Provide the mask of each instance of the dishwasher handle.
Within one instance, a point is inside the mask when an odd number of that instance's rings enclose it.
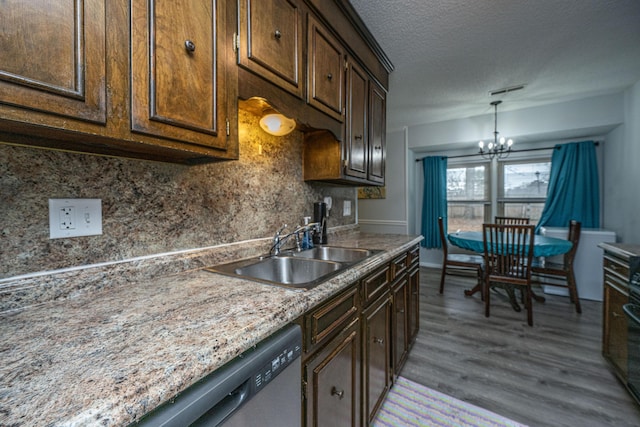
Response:
[[[250,394],[250,378],[234,390],[229,393],[223,398],[217,402],[213,403],[211,409],[204,414],[195,422],[190,426],[195,427],[215,427],[219,425],[246,401]]]

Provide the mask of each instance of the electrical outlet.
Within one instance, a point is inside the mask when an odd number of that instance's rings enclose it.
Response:
[[[101,199],[49,199],[49,217],[50,239],[84,236],[97,235],[102,235],[102,222]]]
[[[343,206],[343,216],[350,216],[351,214],[351,201],[349,200],[345,200]]]

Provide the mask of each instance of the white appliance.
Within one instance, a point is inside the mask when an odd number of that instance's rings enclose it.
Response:
[[[577,251],[574,262],[574,268],[579,298],[599,301],[603,300],[603,270],[602,262],[603,256],[602,249],[597,246],[600,242],[616,242],[616,237],[615,232],[601,229],[583,228],[582,227]],[[564,227],[541,227],[540,230],[542,235],[556,238],[567,239],[568,235],[568,228]],[[568,289],[554,286],[543,286],[544,293],[558,295],[568,296]],[[551,262],[563,263],[563,255],[547,258],[547,260]]]

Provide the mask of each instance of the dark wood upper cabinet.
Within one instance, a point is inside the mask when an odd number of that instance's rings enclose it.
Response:
[[[343,114],[345,82],[345,51],[339,41],[315,18],[310,13],[308,21],[308,59],[308,65],[307,102],[312,106],[329,115],[340,122],[344,120]]]
[[[369,112],[369,131],[368,148],[369,152],[368,171],[367,179],[371,182],[383,185],[385,181],[386,133],[386,91],[373,81],[370,84],[369,99],[370,103]]]
[[[353,61],[349,61],[347,68],[347,122],[345,142],[345,175],[363,179],[367,179],[368,149],[368,136],[367,121],[368,99],[368,78],[365,72]]]
[[[300,98],[304,97],[303,48],[304,39],[303,26],[304,13],[300,6],[299,1],[289,0],[239,0],[239,26],[238,63],[243,67],[253,72],[274,84]]]
[[[352,185],[382,185],[384,181],[384,148],[385,91],[392,66],[347,0],[223,0],[211,1],[109,0],[1,0],[2,32],[0,39],[0,142],[114,156],[193,164],[239,158],[238,111],[240,101],[258,100],[296,120],[299,130],[305,132],[305,143],[318,140],[318,130],[331,135],[331,170],[312,174],[312,178]],[[321,158],[324,139],[312,154],[315,162],[328,163]]]
[[[225,71],[227,65],[217,52],[223,51],[219,29],[224,27],[224,2],[195,2],[186,0],[158,1],[137,0],[132,2],[131,67],[131,126],[134,131],[225,150],[228,144],[227,129],[228,116],[225,105],[227,85]]]
[[[45,112],[102,124],[106,123],[106,89],[105,2],[99,0],[71,1],[53,0],[6,0],[1,3],[2,25],[0,40],[0,104],[21,107],[28,110]]]
[[[332,182],[351,185],[378,186],[385,184],[386,133],[386,91],[379,85],[353,60],[349,58],[347,62],[346,81],[346,108],[345,115],[346,121],[344,141],[340,142],[327,132],[308,133],[305,137],[303,160],[303,176],[305,180]]]

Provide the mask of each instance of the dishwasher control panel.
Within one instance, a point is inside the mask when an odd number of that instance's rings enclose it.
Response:
[[[259,370],[255,372],[253,377],[254,381],[254,390],[258,391],[267,384],[301,355],[302,349],[300,343],[291,343],[286,346],[281,348],[280,352],[276,355]]]

